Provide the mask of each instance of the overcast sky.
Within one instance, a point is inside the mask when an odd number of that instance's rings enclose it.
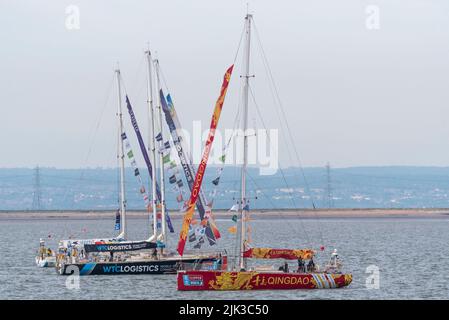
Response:
[[[186,129],[191,129],[193,121],[200,120],[207,128],[225,69],[233,62],[243,25],[247,1],[130,1],[0,0],[0,98],[2,137],[0,141],[0,167],[32,167],[36,165],[64,168],[91,166],[111,166],[115,165],[116,123],[115,119],[116,95],[112,84],[114,65],[119,61],[126,88],[142,127],[146,129],[145,94],[145,68],[143,53],[148,41],[159,58],[163,72],[174,99],[181,122]],[[314,1],[249,1],[249,5],[268,60],[304,166],[322,166],[328,161],[335,167],[377,165],[449,165],[449,2],[445,0],[392,0],[384,1],[340,0],[318,0]],[[251,73],[256,76],[251,80],[258,104],[268,128],[286,128],[279,125],[256,40],[253,44]],[[242,60],[238,58],[219,128],[232,128],[237,105]],[[66,7],[75,4],[80,12],[80,28],[71,30],[66,27]],[[370,5],[379,8],[379,29],[368,28],[372,14]],[[285,166],[290,164],[285,145],[280,143],[280,161]],[[261,125],[253,104],[250,108],[250,124]]]

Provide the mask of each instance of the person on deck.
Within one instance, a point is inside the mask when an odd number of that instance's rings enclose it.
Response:
[[[288,273],[289,271],[289,267],[287,262],[284,263],[284,268],[283,269],[285,273]]]
[[[297,272],[300,273],[306,272],[305,271],[305,264],[302,258],[300,256],[298,259],[298,268]]]
[[[309,272],[314,272],[315,270],[315,264],[313,260],[313,259],[312,257],[308,263],[307,268]]]
[[[157,248],[154,248],[153,252],[152,253],[152,257],[153,259],[157,259],[158,255],[157,252]]]

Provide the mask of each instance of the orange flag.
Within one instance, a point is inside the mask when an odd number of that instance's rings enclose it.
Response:
[[[183,222],[182,228],[181,228],[177,251],[182,257],[184,250],[186,241],[194,211],[196,202],[198,198],[208,159],[212,146],[216,130],[221,113],[228,86],[234,65],[231,65],[225,73],[219,97],[216,102],[211,122],[208,136],[202,158],[195,177],[194,183]]]
[[[232,227],[228,228],[228,231],[232,234],[236,234],[237,231],[237,227],[235,226],[230,226]]]

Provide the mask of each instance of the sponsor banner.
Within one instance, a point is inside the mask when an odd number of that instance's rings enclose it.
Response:
[[[145,241],[140,242],[126,242],[103,244],[85,244],[84,246],[86,253],[93,252],[111,252],[132,251],[146,249],[156,248],[156,243]]]
[[[262,248],[250,248],[243,253],[243,257],[247,258],[268,259],[280,259],[295,260],[300,258],[303,259],[312,259],[315,253],[314,250],[308,249],[284,249]]]
[[[208,136],[202,158],[198,168],[188,204],[188,209],[184,216],[183,224],[180,233],[177,251],[181,255],[183,254],[186,240],[188,234],[189,228],[194,212],[196,202],[198,198],[207,165],[207,163],[214,139],[215,133],[221,113],[228,86],[233,68],[233,64],[226,72],[223,81],[219,97],[216,103],[212,117]]]

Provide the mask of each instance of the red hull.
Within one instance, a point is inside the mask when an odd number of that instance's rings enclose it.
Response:
[[[250,271],[244,272],[212,271],[180,271],[177,275],[177,286],[178,290],[200,291],[203,290],[281,290],[304,289],[323,289],[338,288],[346,286],[350,284],[352,280],[352,274],[307,273],[286,273]]]

